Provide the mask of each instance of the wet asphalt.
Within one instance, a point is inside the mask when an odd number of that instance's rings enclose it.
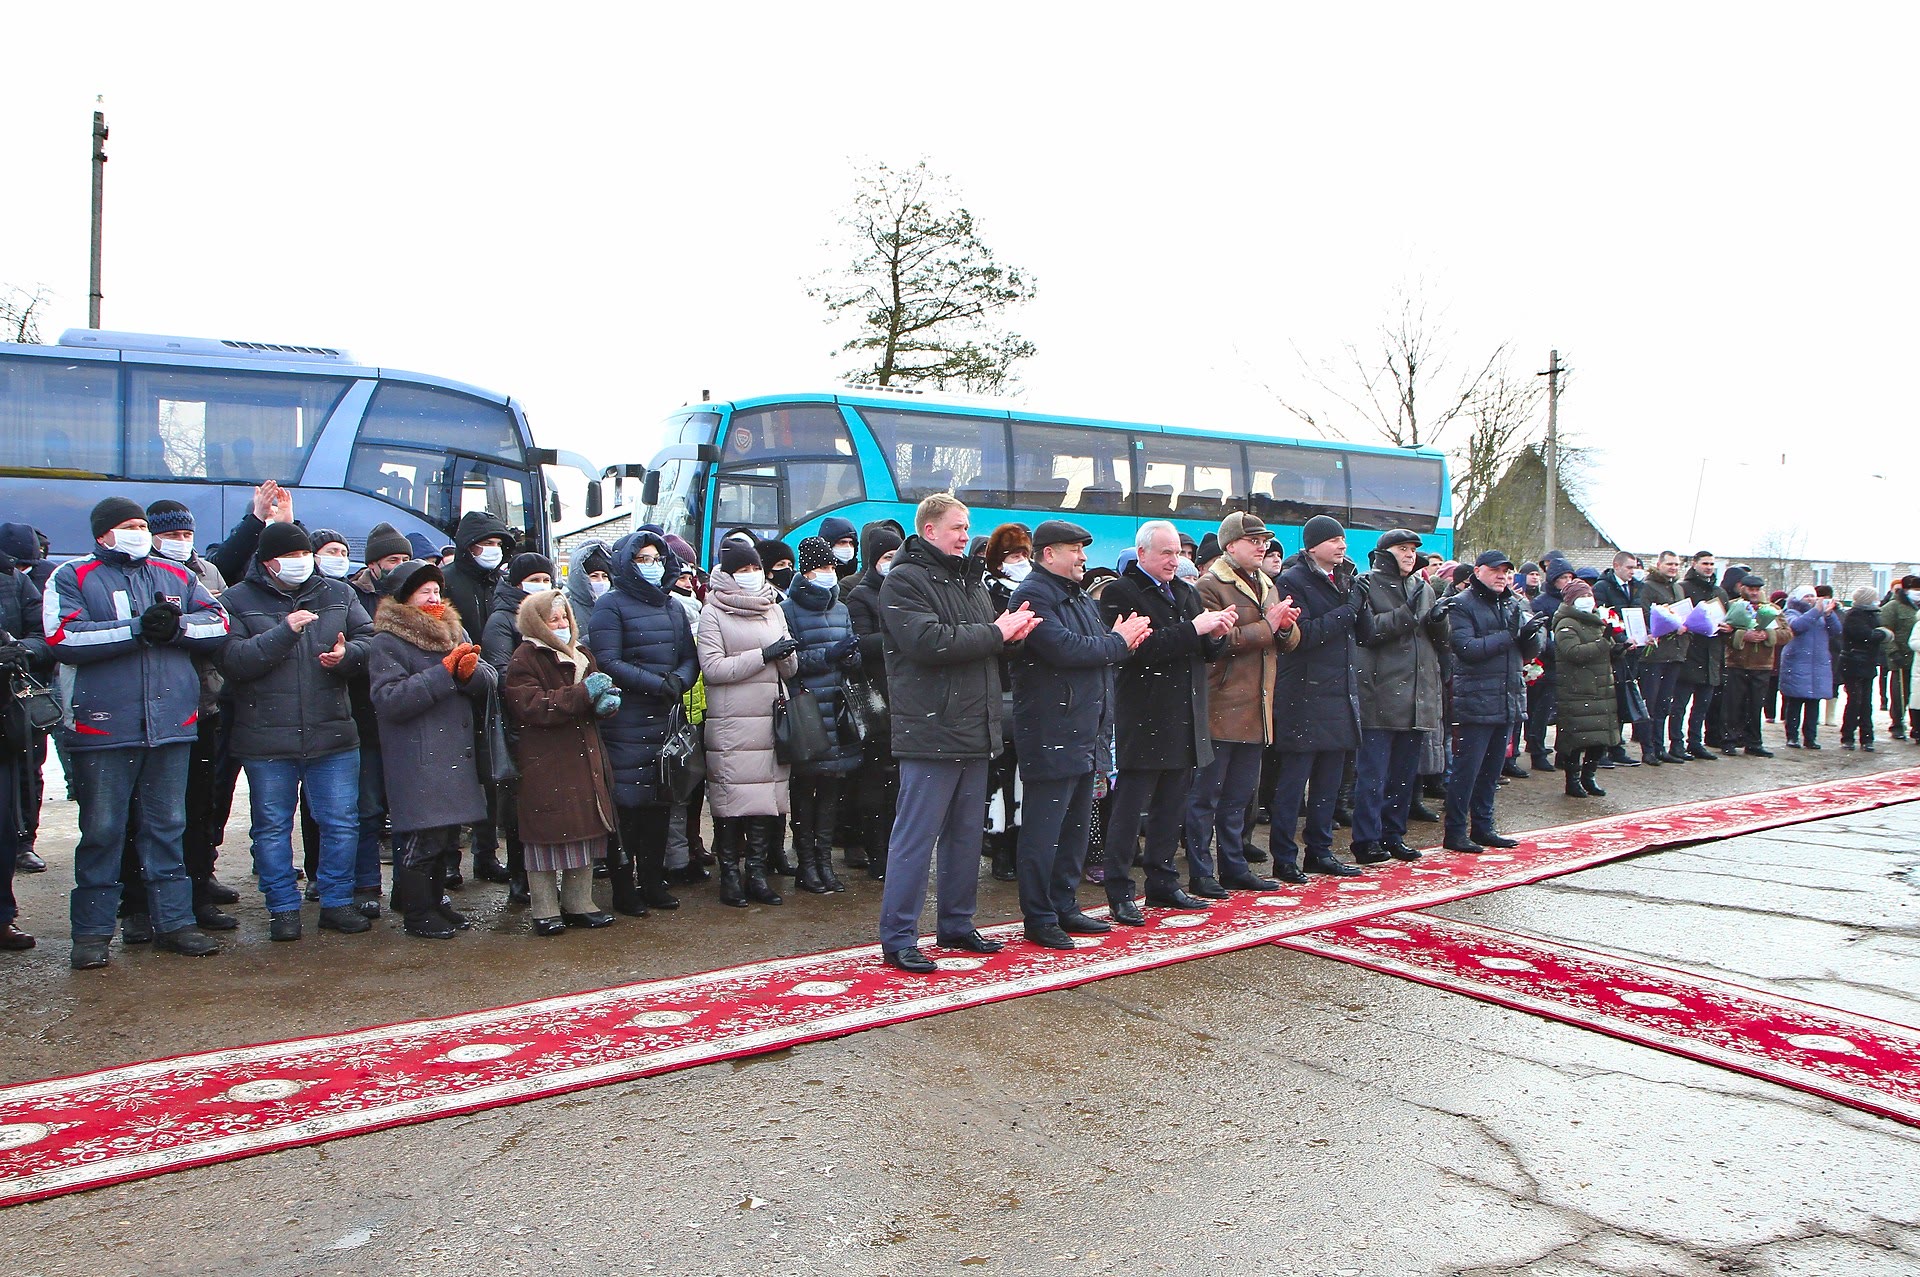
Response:
[[[16,1274],[345,1274],[400,1261],[407,1272],[609,1274],[1240,1273],[1383,1277],[1405,1274],[1920,1274],[1920,1130],[1755,1079],[1309,955],[1263,947],[636,1082],[253,1158],[13,1208],[1,1214]],[[480,925],[452,943],[411,941],[389,917],[364,937],[315,932],[296,944],[271,944],[236,818],[220,872],[244,893],[228,953],[198,961],[117,945],[107,972],[69,972],[63,928],[75,816],[54,775],[40,844],[52,871],[18,880],[23,926],[42,937],[34,952],[0,955],[0,1078],[9,1083],[163,1055],[386,1023],[872,940],[879,886],[855,874],[848,894],[732,911],[703,886],[683,890],[684,908],[599,932],[536,940],[499,887],[471,884],[459,894]],[[1446,915],[1601,948],[1920,1026],[1920,803],[1647,855],[1440,908]],[[1887,742],[1875,756],[1838,751],[1602,773],[1609,797],[1574,803],[1545,775],[1503,789],[1499,821],[1509,830],[1920,764],[1920,747]],[[981,924],[1017,919],[1013,889],[983,876]]]

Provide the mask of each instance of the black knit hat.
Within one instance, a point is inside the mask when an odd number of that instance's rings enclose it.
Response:
[[[322,547],[329,544],[338,544],[344,548],[350,548],[350,543],[346,535],[338,530],[327,528],[320,528],[312,531],[309,536],[311,544],[316,552]]]
[[[866,547],[871,559],[875,561],[887,554],[898,550],[904,543],[903,538],[896,532],[889,528],[870,525],[865,534]]]
[[[90,524],[94,538],[98,540],[120,524],[135,519],[147,519],[146,511],[136,502],[125,497],[115,496],[104,499],[93,508],[90,517]]]
[[[722,545],[716,565],[719,571],[731,575],[744,569],[764,567],[759,553],[754,547],[736,543]]]
[[[613,562],[610,552],[603,546],[596,546],[583,557],[579,565],[581,571],[585,573],[599,572],[611,574],[613,569]]]
[[[367,535],[364,553],[365,560],[370,563],[395,554],[412,555],[413,548],[405,536],[401,534],[389,523],[382,522],[375,525]]]
[[[147,506],[146,516],[150,532],[156,536],[166,533],[195,530],[195,521],[191,510],[179,501],[168,499],[162,499]]]
[[[791,562],[797,561],[793,548],[780,540],[766,539],[758,542],[756,547],[762,565],[769,567],[784,560]]]
[[[296,523],[282,523],[275,522],[267,525],[260,535],[255,557],[257,561],[266,562],[292,552],[303,551],[312,552],[314,545],[307,532]]]
[[[418,560],[411,560],[393,569],[381,583],[381,588],[393,597],[396,602],[405,604],[420,587],[429,582],[437,582],[444,588],[445,576],[437,562]]]
[[[1312,516],[1304,525],[1302,544],[1302,549],[1311,549],[1327,541],[1344,535],[1344,528],[1338,520],[1325,514]]]
[[[518,586],[530,575],[537,573],[546,573],[550,579],[555,575],[554,563],[544,555],[530,552],[514,556],[509,565],[507,579],[510,584]]]
[[[834,563],[830,545],[824,538],[817,536],[810,536],[801,540],[799,547],[798,569],[804,574],[832,567]]]

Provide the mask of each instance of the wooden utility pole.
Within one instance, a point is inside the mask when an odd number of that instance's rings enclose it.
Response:
[[[1549,376],[1549,412],[1544,457],[1546,479],[1542,552],[1555,549],[1559,462],[1557,432],[1557,401],[1561,375],[1564,370],[1556,349],[1551,351],[1549,369],[1536,375]]]
[[[104,147],[108,134],[102,109],[93,113],[92,136],[93,146],[92,167],[91,240],[89,310],[89,327],[97,329],[101,326],[102,279],[102,254],[104,167],[107,158]]]

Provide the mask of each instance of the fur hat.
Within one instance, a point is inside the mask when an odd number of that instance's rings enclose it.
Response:
[[[834,563],[830,543],[820,536],[808,536],[799,542],[798,570],[803,574],[833,567]]]
[[[146,520],[146,510],[136,502],[125,497],[113,496],[100,501],[92,510],[90,516],[90,526],[95,540],[99,540],[118,525],[133,519]]]
[[[269,523],[259,536],[255,559],[264,563],[294,552],[305,551],[311,553],[314,546],[306,530],[296,523],[276,523]]]
[[[716,566],[718,570],[730,576],[744,569],[765,567],[760,554],[754,547],[736,542],[730,542],[722,546]]]
[[[364,553],[365,560],[370,563],[395,554],[411,555],[414,551],[408,540],[389,523],[382,522],[375,525],[369,532],[366,539]]]
[[[192,531],[196,528],[192,511],[182,503],[172,499],[161,499],[147,507],[146,516],[150,532],[156,536],[169,532]]]
[[[1007,523],[995,528],[988,537],[981,552],[988,571],[997,574],[1007,556],[1016,553],[1023,553],[1031,558],[1033,551],[1033,541],[1028,529],[1020,523]]]

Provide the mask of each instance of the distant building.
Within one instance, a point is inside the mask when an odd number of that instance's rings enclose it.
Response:
[[[622,505],[600,515],[555,526],[553,536],[556,552],[556,562],[563,574],[572,551],[585,542],[599,540],[611,545],[638,527],[638,506]]]
[[[1483,502],[1456,529],[1456,558],[1468,562],[1487,549],[1500,549],[1519,562],[1536,561],[1547,548],[1562,550],[1575,566],[1609,567],[1614,553],[1620,548],[1598,525],[1577,496],[1562,486],[1556,508],[1555,545],[1543,545],[1546,475],[1544,462],[1538,449],[1531,446],[1516,459]]]

